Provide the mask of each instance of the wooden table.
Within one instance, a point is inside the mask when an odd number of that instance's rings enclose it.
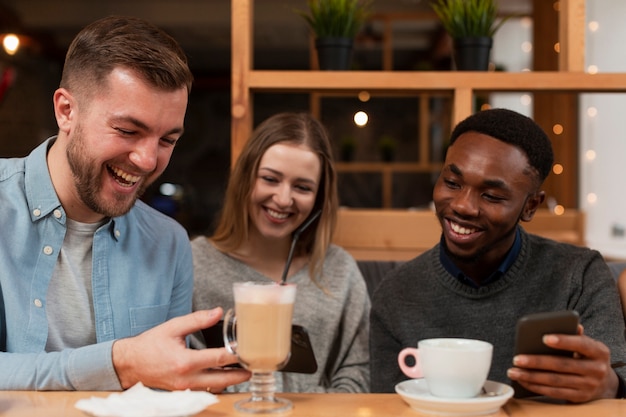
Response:
[[[415,417],[424,415],[413,410],[396,394],[278,394],[293,401],[294,407],[291,411],[277,415],[293,417]],[[0,416],[21,417],[85,417],[84,413],[73,406],[79,399],[94,396],[106,397],[111,393],[105,392],[66,392],[0,391]],[[502,417],[508,416],[519,417],[597,417],[626,417],[626,400],[602,400],[580,405],[551,404],[527,400],[518,400],[512,399],[497,413],[491,416]],[[195,416],[199,417],[240,416],[245,415],[234,411],[233,402],[245,397],[249,394],[224,394],[218,396],[220,401]]]

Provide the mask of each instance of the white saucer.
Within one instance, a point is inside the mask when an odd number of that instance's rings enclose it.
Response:
[[[413,409],[419,412],[430,414],[445,416],[477,416],[496,413],[502,405],[506,403],[508,399],[512,397],[514,393],[513,388],[508,385],[492,381],[486,381],[484,388],[490,394],[482,394],[476,397],[470,398],[446,398],[433,396],[428,389],[427,382],[423,379],[412,379],[400,383],[395,386],[396,391],[409,405]]]

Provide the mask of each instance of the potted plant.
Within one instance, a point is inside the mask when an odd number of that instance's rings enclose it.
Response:
[[[381,158],[384,162],[389,162],[393,161],[395,156],[396,150],[398,144],[396,139],[390,135],[384,135],[379,138],[378,143],[378,148],[380,152]]]
[[[499,21],[496,0],[432,0],[431,6],[446,31],[451,37],[453,41],[453,56],[455,64],[457,70],[487,70],[489,62],[489,57],[494,35],[499,28],[510,16],[504,18]]]
[[[343,136],[340,141],[340,160],[349,162],[353,160],[357,145],[356,139],[352,136]]]
[[[296,10],[299,15],[305,19],[315,36],[315,45],[317,50],[320,69],[331,70],[341,70],[350,68],[352,54],[353,40],[361,28],[369,13],[370,0],[307,0],[308,11]]]

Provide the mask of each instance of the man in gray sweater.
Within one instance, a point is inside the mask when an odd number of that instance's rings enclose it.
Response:
[[[397,364],[397,355],[403,347],[415,347],[419,340],[437,337],[462,337],[486,340],[494,345],[493,360],[488,379],[509,384],[516,380],[522,387],[541,395],[578,403],[601,398],[624,398],[626,369],[611,366],[626,360],[625,326],[615,282],[607,265],[597,251],[557,242],[526,233],[519,225],[520,221],[529,222],[546,197],[540,188],[551,169],[554,157],[549,139],[537,124],[527,117],[506,109],[493,109],[476,113],[460,123],[453,131],[443,168],[433,191],[436,214],[442,226],[441,242],[425,253],[403,264],[387,275],[373,296],[371,313],[370,354],[372,392],[393,392],[396,384],[407,379]],[[579,335],[551,335],[544,338],[544,343],[552,347],[574,352],[573,357],[542,355],[514,355],[516,321],[525,314],[558,310],[576,310],[580,315]]]

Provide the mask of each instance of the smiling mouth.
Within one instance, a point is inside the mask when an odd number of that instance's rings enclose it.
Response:
[[[271,217],[278,220],[283,220],[287,218],[291,214],[287,213],[280,212],[267,208],[266,207],[266,211],[270,216]]]
[[[463,235],[469,235],[478,231],[478,229],[474,228],[468,228],[461,226],[458,224],[451,221],[449,222],[451,230],[458,234]]]
[[[125,187],[131,187],[135,185],[139,181],[141,177],[140,176],[132,175],[126,172],[121,169],[111,165],[107,165],[107,170],[113,177],[117,183]]]

